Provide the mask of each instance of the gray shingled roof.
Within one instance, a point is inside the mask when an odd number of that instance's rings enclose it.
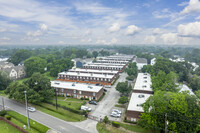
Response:
[[[143,58],[136,58],[136,62],[139,63],[147,63],[147,59]]]

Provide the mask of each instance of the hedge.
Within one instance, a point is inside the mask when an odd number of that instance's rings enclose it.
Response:
[[[7,115],[5,115],[5,117],[7,120],[11,120],[11,116]]]
[[[64,109],[77,114],[84,115],[86,114],[86,111],[78,110],[71,108],[61,105],[57,104],[57,106]],[[56,106],[56,104],[51,102],[47,102],[47,103],[52,105],[55,106]],[[40,106],[42,106],[43,107],[41,103]],[[85,104],[85,103],[86,102],[82,103]],[[51,110],[50,108],[49,110]],[[54,111],[53,109],[52,111]],[[46,107],[45,106],[45,108],[46,108]]]
[[[0,111],[0,116],[4,116],[8,113],[4,110]]]
[[[119,128],[120,127],[120,123],[113,121],[112,122],[112,126]]]

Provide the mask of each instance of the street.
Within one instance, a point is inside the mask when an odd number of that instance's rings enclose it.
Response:
[[[67,122],[63,120],[57,118],[44,113],[37,110],[37,111],[33,113],[29,113],[30,118],[42,124],[47,126],[52,129],[58,131],[56,132],[65,133],[89,133],[85,129],[74,125],[73,123]],[[5,106],[21,114],[26,116],[25,105],[22,104],[10,99],[4,97]],[[2,96],[0,96],[0,105],[2,102]]]

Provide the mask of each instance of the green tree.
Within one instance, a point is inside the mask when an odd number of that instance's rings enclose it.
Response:
[[[177,87],[179,86],[176,85],[177,81],[177,76],[174,72],[170,72],[169,74],[164,73],[166,72],[160,71],[159,71],[157,75],[158,76],[152,76],[152,87],[154,91],[155,92],[160,90],[163,91],[168,91],[177,92],[179,91]]]
[[[19,50],[11,56],[8,60],[10,62],[14,64],[14,65],[18,65],[20,62],[25,60],[32,56],[32,52],[31,52],[27,50],[22,49],[20,50]]]
[[[92,54],[95,59],[98,55],[98,52],[97,51],[93,51]]]
[[[33,99],[38,98],[41,99],[39,100],[44,102],[49,100],[53,98],[54,94],[54,91],[52,87],[51,89],[51,84],[49,78],[39,73],[34,73],[29,79],[24,82],[24,83],[30,88],[28,89],[33,90],[28,93],[32,94],[32,99],[35,100]]]
[[[11,82],[12,81],[7,73],[3,71],[0,71],[0,90],[5,90],[7,87]]]
[[[124,96],[123,96],[119,98],[118,103],[123,104],[127,103],[128,101],[128,97]]]
[[[28,77],[30,77],[33,73],[38,72],[43,73],[45,72],[44,68],[45,69],[46,66],[47,68],[47,64],[46,60],[39,57],[34,57],[36,56],[32,57],[31,57],[26,60],[25,60],[24,64],[25,66],[25,70]]]
[[[151,73],[152,69],[152,66],[150,65],[144,65],[142,69],[140,70],[144,73],[147,73],[145,72],[150,73]]]
[[[140,117],[140,119],[138,122],[139,125],[146,128],[153,129],[159,129],[162,131],[165,127],[165,117],[167,113],[167,119],[169,123],[168,126],[168,131],[181,132],[186,132],[184,131],[191,132],[196,132],[200,121],[200,108],[198,104],[198,99],[194,96],[192,96],[186,93],[180,93],[170,92],[158,91],[152,96],[143,104],[144,112]]]
[[[130,85],[128,85],[128,81],[124,82],[118,82],[117,87],[116,85],[116,90],[123,94],[127,94],[131,92],[132,88],[132,86]]]
[[[130,62],[128,66],[125,70],[130,77],[132,75],[137,76],[138,72],[138,70],[137,66],[135,62],[131,63]]]
[[[196,75],[195,75],[190,79],[190,83],[189,84],[192,89],[194,92],[200,90],[200,77]]]

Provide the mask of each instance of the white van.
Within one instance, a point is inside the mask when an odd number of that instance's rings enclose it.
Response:
[[[91,112],[89,111],[92,111],[92,109],[86,106],[82,105],[81,108],[81,110],[87,111]]]

